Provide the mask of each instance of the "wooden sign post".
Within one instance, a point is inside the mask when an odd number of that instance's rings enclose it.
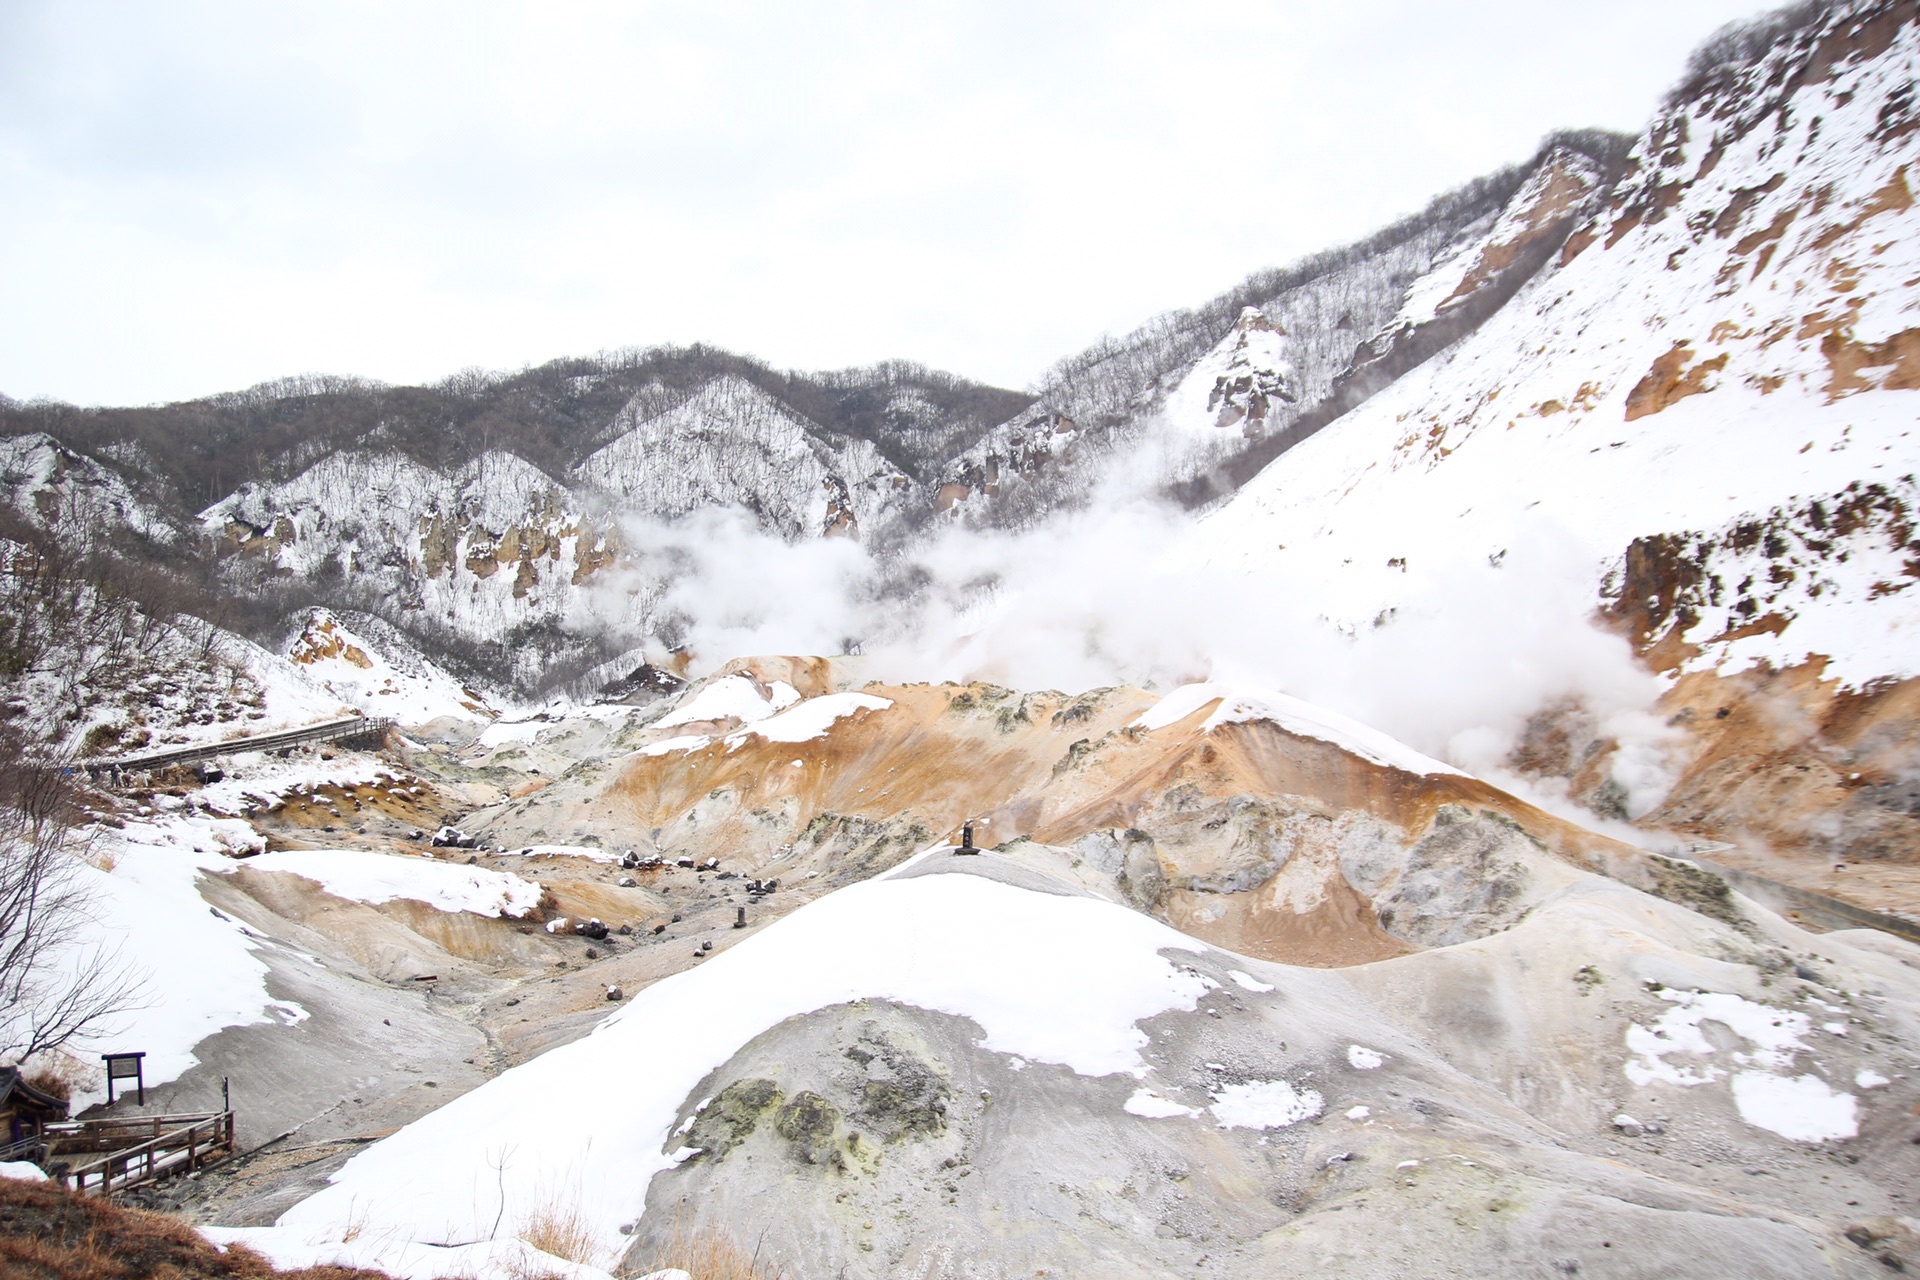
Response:
[[[114,1103],[114,1087],[116,1080],[130,1079],[136,1082],[138,1105],[144,1105],[144,1085],[142,1063],[144,1052],[102,1055],[107,1067],[108,1106]]]

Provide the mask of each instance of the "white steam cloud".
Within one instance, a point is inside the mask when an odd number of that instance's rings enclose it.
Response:
[[[1596,734],[1619,742],[1612,770],[1633,815],[1656,805],[1673,780],[1667,757],[1677,737],[1651,712],[1663,686],[1635,661],[1626,641],[1594,625],[1595,585],[1602,567],[1545,517],[1497,566],[1478,559],[1406,579],[1386,621],[1329,619],[1312,578],[1268,563],[1257,571],[1199,563],[1181,550],[1194,518],[1153,499],[1149,477],[1166,475],[1160,459],[1143,450],[1118,465],[1089,506],[1018,534],[952,526],[886,563],[846,538],[789,542],[760,530],[746,512],[704,512],[672,525],[634,521],[625,530],[654,585],[651,618],[692,651],[699,672],[741,655],[840,653],[857,644],[873,677],[892,680],[984,679],[1022,689],[1080,690],[1125,682],[1159,688],[1206,679],[1277,688],[1371,724],[1416,748],[1568,813],[1564,797],[1514,776],[1505,763],[1535,714],[1563,706],[1580,706]]]

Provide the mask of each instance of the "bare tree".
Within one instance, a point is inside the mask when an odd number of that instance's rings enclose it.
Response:
[[[64,1044],[83,1033],[99,1029],[114,1016],[136,1006],[141,985],[113,945],[88,942],[94,916],[72,830],[73,795],[60,765],[28,758],[17,736],[0,737],[0,1060],[16,1062]]]

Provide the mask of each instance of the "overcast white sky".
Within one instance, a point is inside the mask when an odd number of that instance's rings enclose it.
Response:
[[[0,0],[0,392],[105,404],[179,399],[309,370],[413,381],[626,345],[706,340],[795,368],[835,368],[898,355],[1014,387],[1101,334],[1213,295],[1253,270],[1362,235],[1453,185],[1526,156],[1553,127],[1640,128],[1696,43],[1721,24],[1771,7],[1753,0],[1209,0],[926,4],[352,0],[217,3]]]

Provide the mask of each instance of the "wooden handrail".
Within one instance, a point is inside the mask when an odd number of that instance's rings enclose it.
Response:
[[[191,1123],[159,1133],[139,1144],[110,1151],[97,1159],[59,1174],[61,1183],[77,1190],[105,1194],[156,1178],[183,1163],[188,1170],[198,1167],[208,1154],[233,1150],[233,1115],[231,1111],[187,1117],[152,1117],[154,1121],[187,1119]],[[91,1121],[80,1125],[112,1125],[125,1122]],[[98,1178],[90,1188],[89,1178]]]

